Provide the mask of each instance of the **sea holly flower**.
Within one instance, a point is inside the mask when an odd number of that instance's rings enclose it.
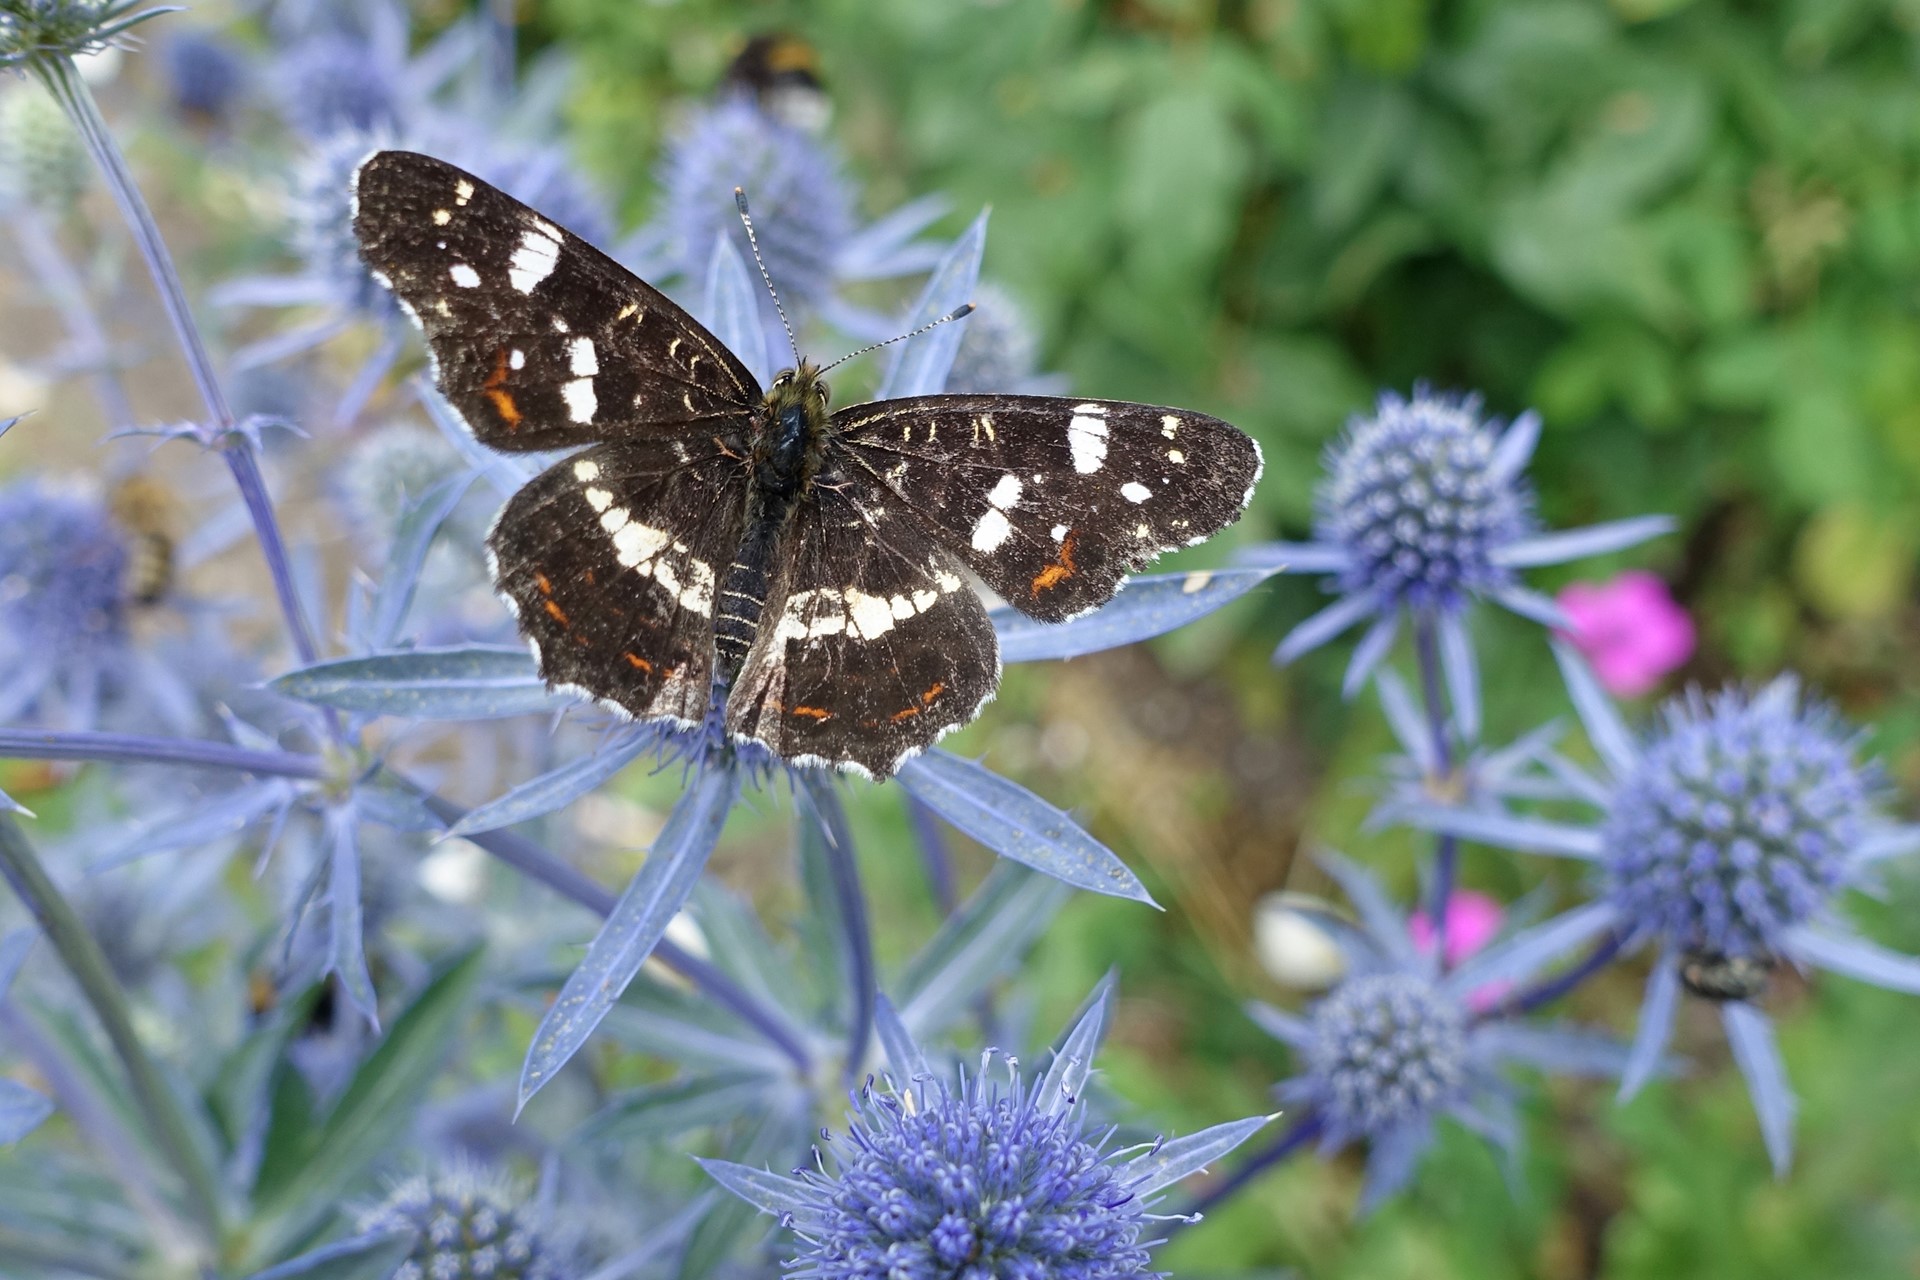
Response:
[[[951,393],[1065,394],[1067,388],[1065,376],[1038,373],[1038,341],[1023,305],[1005,288],[992,281],[981,281],[973,291],[974,310],[966,319],[945,389]]]
[[[884,1001],[878,1026],[892,1074],[853,1093],[844,1136],[828,1135],[814,1167],[788,1176],[720,1160],[701,1162],[726,1189],[782,1220],[797,1240],[785,1274],[798,1280],[1103,1280],[1150,1275],[1156,1200],[1165,1189],[1236,1148],[1268,1121],[1258,1117],[1217,1126],[1183,1138],[1114,1150],[1113,1130],[1090,1119],[1083,1096],[1093,1057],[1111,1014],[1112,989],[1104,988],[1065,1038],[1044,1076],[1023,1076],[1017,1061],[988,1049],[974,1073],[936,1071]]]
[[[1604,688],[1617,697],[1636,697],[1651,691],[1665,675],[1687,662],[1695,648],[1695,629],[1689,614],[1674,601],[1662,579],[1644,571],[1626,571],[1605,584],[1572,583],[1560,592],[1556,601],[1568,620],[1567,639],[1587,658]]]
[[[400,1184],[378,1205],[361,1215],[358,1228],[362,1237],[397,1236],[409,1241],[409,1247],[390,1280],[572,1280],[572,1258],[508,1185],[458,1167],[431,1177],[415,1177]]]
[[[1422,947],[1407,916],[1391,904],[1371,874],[1340,857],[1323,853],[1320,860],[1346,892],[1360,923],[1336,930],[1349,964],[1348,976],[1301,1016],[1256,1002],[1247,1007],[1252,1019],[1299,1054],[1302,1073],[1275,1089],[1279,1099],[1302,1107],[1293,1134],[1317,1138],[1325,1155],[1362,1140],[1370,1146],[1360,1212],[1369,1212],[1411,1181],[1441,1119],[1452,1119],[1495,1144],[1512,1163],[1517,1157],[1521,1131],[1511,1092],[1499,1070],[1510,1063],[1570,1074],[1616,1074],[1626,1057],[1620,1046],[1585,1031],[1487,1018],[1482,1012],[1505,985],[1529,976],[1534,963],[1514,950],[1515,939],[1496,941],[1443,973],[1429,943]]]
[[[22,68],[45,59],[66,58],[93,53],[115,46],[131,28],[169,10],[162,8],[140,9],[141,0],[0,0],[0,70]]]
[[[1409,816],[1423,825],[1498,846],[1578,859],[1593,866],[1596,900],[1523,934],[1527,954],[1546,961],[1591,941],[1617,949],[1649,944],[1658,950],[1621,1092],[1630,1097],[1648,1078],[1669,1037],[1683,991],[1717,1004],[1734,1056],[1745,1076],[1776,1171],[1790,1162],[1793,1098],[1760,1001],[1770,972],[1783,963],[1825,969],[1893,990],[1920,993],[1920,960],[1887,950],[1858,935],[1839,910],[1839,898],[1849,888],[1869,888],[1878,863],[1920,849],[1920,826],[1894,825],[1879,811],[1880,774],[1858,757],[1858,739],[1829,708],[1804,698],[1796,680],[1784,676],[1754,693],[1738,689],[1669,700],[1652,732],[1638,737],[1622,721],[1584,662],[1565,645],[1554,646],[1564,677],[1606,772],[1599,778],[1562,759],[1551,764],[1576,793],[1601,811],[1597,822],[1584,826],[1532,817],[1429,809]]]
[[[1376,671],[1374,683],[1384,714],[1400,750],[1385,757],[1381,765],[1380,798],[1365,822],[1366,830],[1377,830],[1400,822],[1402,813],[1438,804],[1501,812],[1509,801],[1565,799],[1569,790],[1540,767],[1560,729],[1551,723],[1505,746],[1491,749],[1478,740],[1478,706],[1467,706],[1461,694],[1443,734],[1451,749],[1443,755],[1436,741],[1436,735],[1404,681],[1389,667]],[[1461,727],[1462,720],[1473,726],[1472,733]]]
[[[249,91],[253,72],[241,50],[220,35],[205,29],[191,28],[175,33],[159,50],[169,97],[175,109],[190,120],[210,122],[223,121]]]
[[[1367,619],[1372,624],[1353,654],[1344,686],[1351,697],[1390,651],[1405,613],[1425,645],[1437,642],[1455,700],[1477,686],[1473,652],[1462,621],[1468,603],[1482,598],[1552,628],[1567,622],[1552,601],[1522,585],[1518,571],[1627,548],[1673,527],[1666,517],[1640,517],[1559,533],[1542,532],[1534,515],[1532,490],[1522,473],[1542,430],[1539,416],[1528,411],[1506,425],[1484,414],[1480,396],[1437,393],[1417,386],[1411,399],[1383,391],[1371,416],[1355,416],[1326,456],[1326,473],[1316,494],[1315,540],[1308,543],[1274,543],[1250,549],[1242,558],[1289,572],[1326,574],[1338,601],[1300,625],[1277,647],[1275,661],[1289,663]]]

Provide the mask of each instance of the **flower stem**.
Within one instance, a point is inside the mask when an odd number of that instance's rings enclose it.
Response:
[[[263,775],[314,780],[324,776],[324,762],[318,757],[285,752],[251,750],[213,741],[87,731],[52,731],[0,728],[0,758],[170,764],[225,769]]]
[[[183,1184],[189,1208],[209,1244],[219,1241],[221,1216],[217,1179],[205,1162],[178,1101],[135,1032],[127,1005],[102,951],[48,875],[25,835],[11,818],[0,814],[0,872],[26,904],[97,1016],[126,1072],[138,1106],[154,1140]]]
[[[854,857],[852,835],[833,783],[810,770],[800,776],[809,808],[813,809],[823,835],[826,867],[833,882],[840,924],[847,941],[847,980],[854,1003],[843,1071],[844,1081],[850,1084],[864,1065],[875,1013],[876,977],[867,904]]]
[[[63,55],[39,58],[30,65],[82,135],[144,259],[219,441],[220,449],[249,509],[296,652],[304,664],[316,661],[318,650],[296,594],[286,548],[248,441],[237,429],[168,249],[155,220],[101,114],[91,92],[71,58]]]
[[[1629,939],[1626,933],[1616,929],[1600,940],[1578,964],[1551,979],[1513,993],[1495,1004],[1476,1013],[1473,1019],[1476,1023],[1521,1017],[1562,998],[1604,969],[1620,954]]]
[[[1414,640],[1421,678],[1423,701],[1435,762],[1443,778],[1450,778],[1453,770],[1452,746],[1447,730],[1448,718],[1441,692],[1434,620],[1430,613],[1420,612],[1414,618]],[[1458,843],[1454,836],[1442,833],[1437,840],[1429,912],[1436,962],[1443,973],[1448,967],[1448,911],[1457,875]]]
[[[1318,1115],[1308,1111],[1293,1126],[1270,1141],[1266,1147],[1245,1160],[1228,1176],[1209,1186],[1184,1210],[1188,1216],[1197,1217],[1215,1208],[1269,1169],[1289,1158],[1303,1147],[1319,1138],[1325,1125]]]

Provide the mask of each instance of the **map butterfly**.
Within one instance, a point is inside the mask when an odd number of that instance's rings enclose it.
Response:
[[[483,444],[501,451],[578,450],[525,484],[505,505],[488,539],[496,578],[551,685],[579,690],[634,717],[700,723],[722,693],[726,731],[796,764],[824,764],[880,778],[979,712],[1001,677],[996,637],[968,571],[1028,616],[1062,622],[1107,602],[1126,576],[1168,549],[1200,542],[1243,512],[1262,467],[1257,444],[1228,423],[1193,412],[1117,401],[991,394],[933,395],[854,405],[831,413],[821,371],[803,358],[763,390],[738,358],[676,304],[591,246],[473,175],[426,155],[383,150],[355,173],[354,227],[366,262],[424,330],[440,390]]]

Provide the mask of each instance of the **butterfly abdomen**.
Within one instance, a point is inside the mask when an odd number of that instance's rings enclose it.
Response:
[[[727,684],[738,673],[754,640],[764,608],[771,575],[772,550],[777,541],[778,529],[770,529],[764,521],[749,524],[745,538],[723,578],[715,600],[715,641],[721,680]]]

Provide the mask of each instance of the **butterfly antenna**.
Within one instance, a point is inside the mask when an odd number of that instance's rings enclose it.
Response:
[[[736,186],[734,193],[737,210],[746,232],[752,254],[779,316],[795,358],[795,366],[798,367],[802,360],[794,334],[769,274],[759,249],[744,190]]]
[[[865,354],[923,334],[947,322],[963,318],[975,310],[975,305],[969,302],[941,317],[908,333],[860,349],[843,356],[822,368],[819,372],[823,374],[841,364]]]

